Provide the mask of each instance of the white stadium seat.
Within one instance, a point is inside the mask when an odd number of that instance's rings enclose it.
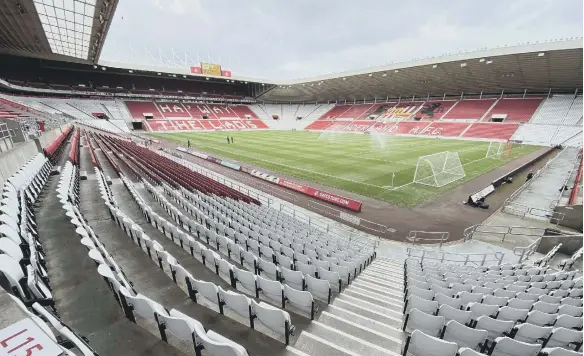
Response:
[[[408,356],[454,356],[457,354],[458,346],[456,343],[442,340],[426,334],[419,330],[414,330],[411,335],[407,340],[403,355]]]
[[[485,342],[488,336],[488,332],[486,330],[474,329],[460,323],[455,320],[450,320],[446,325],[442,335],[442,339],[456,343],[460,347],[465,347],[479,351],[485,346]]]

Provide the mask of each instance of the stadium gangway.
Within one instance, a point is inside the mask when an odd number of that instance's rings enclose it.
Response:
[[[406,253],[408,259],[418,259],[421,263],[429,260],[443,262],[459,263],[464,265],[487,266],[495,264],[497,265],[501,265],[505,254],[501,252],[487,253],[472,253],[468,254],[460,253],[452,253],[448,252],[413,248],[407,248]]]
[[[463,232],[463,241],[468,241],[473,239],[478,234],[487,234],[491,237],[495,235],[500,236],[500,241],[505,241],[507,237],[518,236],[526,236],[539,237],[543,236],[545,232],[545,228],[535,227],[515,226],[493,225],[477,224],[466,228]]]
[[[358,236],[348,231],[344,231],[348,236],[340,234],[335,231],[340,228],[331,229],[331,225],[320,219],[315,218],[300,212],[292,206],[279,202],[279,210],[287,213],[298,220],[306,223],[311,227],[334,235],[346,241],[350,245],[360,245],[375,250],[379,244],[379,240]],[[267,202],[269,207],[273,203],[273,199],[260,193],[259,191],[248,188],[233,182],[231,179],[226,179],[214,173],[210,173],[205,169],[198,168],[196,164],[188,161],[184,163],[176,160],[177,159],[185,160],[181,157],[164,151],[154,151],[158,154],[174,161],[179,164],[184,165],[196,172],[234,189],[246,194],[262,202]],[[390,231],[394,232],[398,230],[390,228],[386,228]],[[370,224],[376,224],[372,222]],[[367,241],[362,240],[367,239]]]

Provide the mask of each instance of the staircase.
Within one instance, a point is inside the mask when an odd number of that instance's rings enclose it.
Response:
[[[382,258],[377,258],[354,280],[335,299],[301,334],[293,347],[307,355],[315,356],[336,355],[348,356],[363,355],[385,355],[396,356],[401,354],[402,345],[406,338],[405,334],[401,329],[402,322],[404,274],[403,262]]]

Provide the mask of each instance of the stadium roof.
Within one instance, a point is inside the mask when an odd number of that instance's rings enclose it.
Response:
[[[118,0],[0,0],[0,53],[13,55],[55,60],[95,63],[98,59],[117,5]]]
[[[550,90],[557,91],[582,89],[583,73],[583,48],[582,37],[577,39],[558,42],[531,44],[454,54],[399,63],[334,74],[277,83],[257,99],[268,101],[354,101],[393,98],[424,98],[432,96],[490,93],[499,93],[503,90],[521,92],[525,90],[542,92]]]

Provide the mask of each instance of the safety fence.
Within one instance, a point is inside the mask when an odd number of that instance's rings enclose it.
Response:
[[[444,242],[448,241],[450,234],[449,232],[438,232],[416,231],[410,231],[408,235],[405,239],[407,243],[408,242],[412,243],[412,245],[421,244],[438,244],[441,248]]]
[[[501,265],[505,254],[503,252],[485,253],[472,253],[468,254],[460,253],[454,253],[434,250],[430,250],[411,248],[407,248],[407,259],[418,259],[420,262],[429,261],[444,263],[455,263],[465,265],[480,266]]]

